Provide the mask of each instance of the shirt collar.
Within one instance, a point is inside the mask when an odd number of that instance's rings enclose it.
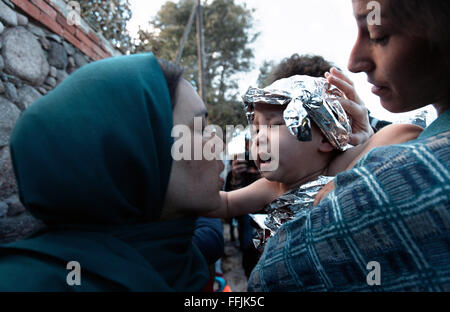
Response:
[[[427,127],[423,131],[418,138],[419,139],[426,139],[428,138],[447,131],[450,131],[450,109],[448,109],[443,113],[432,123]]]

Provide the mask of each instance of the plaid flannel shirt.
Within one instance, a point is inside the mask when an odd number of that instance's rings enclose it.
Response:
[[[321,203],[281,227],[276,235],[270,239],[262,256],[249,279],[249,291],[450,291],[450,114],[449,109],[416,140],[404,144],[375,148],[359,161],[353,169],[336,175],[335,188]],[[374,260],[379,263],[380,285],[369,286],[368,275],[373,267],[367,265]]]

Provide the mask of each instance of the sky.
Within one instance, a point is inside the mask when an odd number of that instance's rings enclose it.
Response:
[[[380,106],[378,97],[371,93],[371,86],[368,82],[365,74],[351,74],[347,69],[348,58],[357,34],[356,23],[353,17],[351,0],[234,0],[238,3],[245,4],[249,8],[254,8],[254,32],[261,32],[258,39],[253,45],[255,57],[254,62],[254,70],[239,77],[239,90],[242,95],[251,86],[255,86],[260,67],[265,60],[278,62],[294,53],[303,54],[317,54],[332,62],[343,71],[355,84],[356,90],[365,103],[372,115],[379,119],[397,122],[401,122],[415,115],[418,111],[402,114],[392,114]],[[129,0],[133,16],[126,26],[132,36],[136,35],[139,26],[148,30],[148,21],[155,15],[166,0]],[[433,107],[429,106],[425,109],[428,113],[428,124],[437,117]]]

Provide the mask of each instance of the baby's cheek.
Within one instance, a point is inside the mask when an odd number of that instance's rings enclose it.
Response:
[[[275,144],[278,144],[278,149],[273,149],[273,153],[278,153],[280,162],[284,166],[287,164],[294,165],[295,167],[295,163],[299,161],[299,159],[295,159],[299,156],[301,150],[302,144],[298,139],[289,133],[284,134],[280,134],[279,139]]]
[[[257,158],[257,152],[258,154],[256,143],[255,145],[254,140],[250,147],[250,155],[252,160],[256,160]]]
[[[279,131],[277,132],[272,132],[272,134],[270,138],[270,141],[271,151],[275,153],[276,151],[280,151],[281,154],[288,152],[293,149],[295,145],[297,140],[294,136],[290,134],[288,130],[280,127]]]

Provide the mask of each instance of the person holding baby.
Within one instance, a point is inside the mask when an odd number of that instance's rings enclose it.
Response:
[[[365,72],[383,107],[392,112],[405,112],[433,104],[438,113],[438,119],[425,129],[409,125],[394,125],[384,128],[374,135],[367,120],[367,113],[348,78],[335,68],[325,75],[328,82],[341,90],[345,98],[338,101],[351,118],[353,133],[348,133],[348,143],[360,145],[345,150],[329,138],[320,123],[311,122],[309,140],[301,140],[289,130],[284,113],[289,106],[256,100],[248,105],[252,124],[256,129],[252,149],[263,178],[244,189],[220,195],[225,203],[214,213],[230,215],[254,212],[269,202],[321,176],[336,176],[315,197],[314,205],[298,212],[292,220],[283,224],[268,241],[263,254],[249,278],[249,291],[443,291],[450,290],[450,268],[448,244],[450,219],[449,178],[450,151],[449,70],[449,28],[447,17],[450,12],[450,5],[443,1],[381,1],[381,25],[375,25],[368,22],[369,9],[365,0],[353,0],[353,7],[358,29],[358,36],[349,60],[349,70],[353,72]],[[281,79],[263,90],[251,90],[251,95],[287,90]],[[375,284],[369,280],[373,262],[381,269],[381,276]],[[279,147],[276,154],[266,145]],[[276,166],[264,171],[275,162]]]
[[[382,106],[392,112],[407,112],[433,103],[439,117],[412,141],[390,146],[379,146],[377,141],[386,139],[390,134],[379,132],[370,139],[358,162],[352,161],[347,165],[352,169],[337,174],[327,195],[322,197],[320,203],[284,225],[268,242],[263,255],[250,277],[249,290],[260,291],[448,291],[450,287],[450,254],[448,249],[450,216],[450,176],[449,171],[450,157],[449,62],[449,23],[450,5],[447,1],[389,0],[379,1],[381,8],[381,25],[368,23],[368,0],[353,0],[353,7],[358,29],[358,35],[349,60],[349,70],[353,72],[365,72],[373,86],[372,92],[379,96]],[[329,152],[330,146],[312,126],[312,150],[317,154]],[[327,158],[307,158],[309,172],[305,173],[306,178],[321,173],[322,163],[318,160]],[[328,82],[351,88],[351,84],[335,69],[327,76]],[[382,276],[376,284],[369,282],[370,263],[379,264]],[[255,115],[255,121],[269,122],[265,114]],[[351,114],[350,105],[344,105]],[[413,131],[406,132],[414,138]],[[328,174],[334,169],[328,167]]]

